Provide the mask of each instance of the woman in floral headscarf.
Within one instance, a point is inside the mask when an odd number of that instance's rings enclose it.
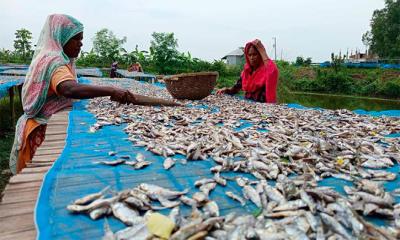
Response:
[[[224,88],[217,91],[217,94],[236,94],[241,90],[245,91],[245,98],[259,102],[272,103],[276,103],[276,95],[278,78],[279,74],[278,69],[273,61],[269,58],[263,45],[260,40],[257,39],[246,44],[245,49],[245,55],[246,63],[239,79],[233,87],[229,88]]]
[[[112,87],[107,87],[79,84],[76,79],[74,60],[78,56],[82,46],[83,30],[83,25],[76,19],[67,15],[55,14],[48,17],[40,35],[37,46],[24,83],[22,91],[22,102],[24,113],[19,119],[17,123],[14,144],[10,156],[10,169],[14,174],[20,172],[33,157],[37,147],[42,143],[44,139],[47,122],[51,115],[63,109],[72,105],[72,99],[83,99],[106,96],[110,96],[111,100],[121,103],[129,103],[142,104],[136,101],[139,95],[134,95],[128,90]],[[163,105],[178,105],[172,102],[163,101]]]

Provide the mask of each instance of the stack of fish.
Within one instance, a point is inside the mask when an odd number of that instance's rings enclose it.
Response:
[[[258,216],[250,215],[237,216],[233,213],[226,216],[220,216],[218,204],[208,198],[208,194],[215,186],[215,182],[202,180],[196,183],[201,189],[190,197],[185,196],[187,191],[175,191],[155,185],[143,183],[132,189],[124,190],[109,198],[104,198],[108,189],[84,197],[67,206],[68,210],[75,213],[87,213],[94,220],[111,214],[128,226],[115,233],[111,232],[110,227],[106,227],[106,239],[156,239],[153,233],[149,231],[147,218],[156,210],[168,208],[173,208],[170,212],[169,217],[174,226],[169,239],[239,239],[395,239],[399,237],[399,205],[393,207],[393,201],[364,198],[365,202],[381,204],[392,209],[393,227],[379,228],[365,221],[354,209],[354,200],[351,196],[349,200],[340,195],[329,187],[315,187],[304,181],[290,179],[283,175],[279,175],[276,186],[271,186],[265,181],[249,182],[239,178],[236,180],[242,182],[244,196],[262,209]],[[193,212],[188,216],[183,216],[180,212],[180,203],[191,206]],[[361,191],[370,187],[369,182],[360,182],[358,194],[364,197],[367,193]],[[379,192],[391,198],[390,194],[379,188]],[[378,214],[388,214],[389,211],[378,212]],[[161,206],[154,203],[159,202]]]
[[[246,236],[252,239],[270,239],[264,236],[275,236],[271,239],[285,239],[298,237],[300,239],[343,239],[362,238],[395,239],[398,235],[400,208],[395,202],[392,195],[384,190],[380,181],[392,181],[396,179],[396,174],[384,169],[392,167],[400,163],[400,141],[395,138],[385,138],[386,135],[400,132],[400,120],[395,118],[376,118],[358,115],[346,110],[302,110],[292,109],[282,105],[268,105],[238,100],[229,96],[217,96],[211,95],[205,100],[198,102],[185,101],[188,107],[166,108],[118,105],[105,98],[92,99],[88,109],[97,116],[98,122],[91,127],[90,131],[94,132],[107,125],[127,124],[125,131],[134,145],[144,147],[153,153],[165,157],[164,168],[168,170],[173,167],[177,159],[173,156],[184,155],[188,161],[195,161],[213,159],[215,166],[210,169],[214,177],[200,180],[195,184],[200,190],[190,197],[183,195],[178,200],[151,198],[160,202],[163,207],[175,207],[181,202],[194,208],[208,206],[204,213],[194,214],[202,219],[184,218],[183,224],[177,223],[177,230],[173,236],[183,229],[189,228],[191,221],[204,227],[194,233],[207,232],[208,239],[242,239]],[[257,218],[250,216],[237,217],[232,219],[228,216],[221,219],[217,213],[218,205],[209,198],[209,193],[218,185],[225,186],[228,180],[221,175],[227,172],[237,173],[236,182],[242,189],[243,197],[228,191],[226,195],[244,205],[249,200],[262,210],[262,214]],[[318,187],[318,182],[327,177],[333,177],[353,182],[357,188],[345,187],[348,199],[327,187]],[[136,93],[167,98],[169,97],[167,91],[148,84],[143,84],[132,81],[132,88]],[[390,222],[390,226],[384,228],[376,228],[357,214],[381,216]],[[258,181],[251,181],[243,177],[243,173],[252,174]],[[267,184],[267,180],[276,180],[278,184],[274,187]],[[205,223],[207,216],[213,216],[215,220]],[[148,205],[143,205],[150,209],[158,209]],[[139,211],[146,210],[139,207]]]

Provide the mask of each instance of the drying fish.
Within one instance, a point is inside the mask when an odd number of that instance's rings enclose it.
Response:
[[[198,180],[193,184],[197,187],[199,187],[206,184],[215,182],[215,179],[205,178]]]
[[[163,168],[167,170],[171,168],[175,165],[176,160],[175,160],[171,158],[167,158],[164,160],[163,166],[165,167]]]
[[[297,200],[289,201],[282,204],[281,204],[273,209],[274,212],[283,211],[285,211],[298,210],[298,209],[306,207],[307,205],[303,200],[299,199]]]
[[[192,215],[177,217],[179,224],[173,233],[172,239],[284,239],[295,238],[302,239],[354,239],[372,236],[377,239],[396,239],[394,227],[373,227],[359,215],[377,215],[396,227],[400,225],[400,214],[393,197],[397,192],[386,192],[383,182],[395,180],[398,174],[376,168],[389,167],[400,161],[398,140],[383,137],[388,134],[400,132],[400,121],[394,117],[377,118],[359,115],[347,110],[298,110],[279,104],[266,107],[262,103],[245,102],[229,96],[210,95],[203,101],[182,101],[189,107],[179,108],[156,108],[144,106],[131,107],[114,103],[105,98],[92,99],[88,107],[99,121],[90,128],[95,131],[105,125],[126,123],[125,131],[129,140],[155,154],[166,157],[180,154],[191,160],[213,159],[210,171],[214,176],[209,180],[201,180],[195,183],[201,189],[190,198],[182,194],[172,194],[168,198],[162,193],[137,187],[118,195],[116,202],[121,202],[134,209],[141,212],[150,208],[154,210],[173,206],[181,202],[193,207]],[[250,201],[263,208],[262,214],[255,218],[249,215],[240,216],[204,225],[204,217],[215,214],[210,208],[208,194],[217,185],[226,186],[228,178],[220,176],[222,172],[228,176],[233,174],[237,184],[243,188],[243,193]],[[318,182],[324,177],[334,177],[354,182],[355,187],[344,187],[347,195],[341,196],[332,188],[318,187]],[[166,90],[157,88],[151,84],[144,85],[135,81],[128,81],[129,85],[141,94],[170,98]],[[105,209],[112,204],[99,198],[82,206],[76,204],[68,207],[78,212],[89,214],[96,210]],[[127,228],[131,234],[128,238],[140,236],[141,231]],[[240,119],[251,123],[246,128],[236,129],[239,125],[243,126]],[[137,154],[136,162],[146,162],[142,154]],[[266,179],[277,180],[276,185],[267,185]],[[257,179],[251,182],[244,175],[250,174]],[[135,162],[125,161],[126,165],[137,166]],[[155,207],[154,201],[158,201],[165,206]],[[227,192],[227,196],[238,200],[237,196]],[[268,132],[258,131],[268,126]],[[186,166],[192,168],[190,160]]]
[[[219,208],[216,202],[214,201],[208,201],[203,207],[203,211],[205,212],[206,216],[211,217],[219,217]]]
[[[216,181],[215,182],[222,186],[226,186],[227,184],[226,178],[225,180],[224,178],[220,176],[219,172],[218,172],[214,174],[214,178],[212,178]]]
[[[141,162],[137,162],[134,166],[135,169],[141,169],[152,164],[152,162],[148,161],[139,161]]]
[[[256,206],[260,208],[262,207],[261,200],[259,193],[252,187],[248,185],[245,185],[243,188],[243,194],[245,198],[252,201]]]
[[[216,183],[215,182],[211,182],[200,186],[200,188],[199,188],[201,192],[202,192],[207,196],[208,196],[210,192],[214,189],[215,189],[216,185]]]
[[[146,193],[149,197],[153,199],[157,199],[160,197],[161,197],[168,200],[175,199],[187,193],[188,192],[187,190],[179,192],[180,191],[175,191],[160,187],[156,185],[143,183],[139,185],[139,189],[140,189]]]
[[[82,198],[78,199],[73,202],[73,204],[78,205],[84,205],[89,203],[103,196],[110,188],[109,186],[105,188],[104,189],[97,193],[90,194]]]
[[[95,209],[91,211],[90,211],[89,215],[92,220],[96,220],[102,217],[111,213],[111,208],[109,207],[102,207],[100,208]]]
[[[134,210],[133,210],[124,204],[125,203],[116,202],[111,205],[111,208],[114,216],[120,220],[125,224],[131,226],[136,224],[142,221],[142,217],[140,217],[138,212]]]
[[[192,197],[194,201],[195,200],[198,204],[202,204],[207,201],[208,201],[208,195],[207,195],[203,192],[198,192],[194,193]]]
[[[246,201],[244,199],[237,195],[232,192],[228,191],[226,192],[225,192],[228,197],[232,198],[232,199],[237,201],[240,202],[240,203],[243,207],[246,203]]]
[[[99,198],[101,199],[96,199],[96,200],[87,205],[78,205],[72,204],[67,206],[67,210],[76,213],[88,211],[92,211],[91,210],[103,207],[110,207],[113,203],[118,201],[119,200],[119,196],[116,196],[111,198],[105,199]]]
[[[191,198],[187,197],[183,195],[180,198],[181,202],[189,206],[197,206],[197,203],[199,203],[195,200]],[[199,201],[201,202],[207,200],[204,198],[204,200]]]
[[[109,161],[103,161],[95,162],[93,163],[107,165],[111,166],[115,166],[125,163],[125,160],[123,159],[117,159],[119,160]]]

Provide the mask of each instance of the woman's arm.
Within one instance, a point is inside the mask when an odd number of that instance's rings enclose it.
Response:
[[[223,94],[228,94],[232,95],[236,94],[241,90],[242,86],[242,80],[243,79],[239,78],[234,86],[230,88],[223,88],[216,91],[218,92],[216,92],[218,95]]]
[[[57,92],[61,95],[67,98],[81,99],[85,99],[99,97],[110,96],[112,101],[116,101],[122,103],[133,102],[135,98],[133,94],[127,90],[113,87],[98,86],[90,85],[80,84],[75,81],[65,81],[60,83],[57,87]]]
[[[128,103],[137,105],[154,106],[181,106],[181,104],[175,102],[170,100],[153,97],[151,97],[134,94],[127,90],[119,88],[113,87],[109,87],[99,86],[80,84],[74,81],[64,81],[57,86],[57,92],[63,96],[68,98],[81,99],[85,99],[97,97],[111,96],[110,100],[125,104]]]

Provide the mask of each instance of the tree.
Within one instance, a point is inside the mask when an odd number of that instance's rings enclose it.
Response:
[[[306,66],[310,66],[312,63],[312,59],[313,58],[309,57],[304,61],[304,65]]]
[[[177,50],[178,44],[178,40],[174,38],[174,33],[161,33],[153,32],[152,36],[154,40],[151,40],[150,54],[154,63],[156,67],[160,73],[173,73],[174,66],[179,55],[179,53]]]
[[[126,37],[119,39],[115,36],[113,32],[105,28],[97,32],[93,40],[93,49],[95,53],[101,57],[103,63],[110,63],[116,60],[120,57],[120,54],[125,51],[122,47],[122,46],[126,41]]]
[[[377,54],[382,58],[400,58],[400,0],[385,0],[385,8],[379,10],[375,10],[372,17],[371,24],[371,29],[370,33],[366,32],[363,36],[363,42],[369,43],[371,51]]]
[[[367,52],[370,48],[372,43],[372,35],[370,31],[368,31],[362,35],[362,41],[365,46],[367,48]]]
[[[30,31],[26,29],[22,28],[23,29],[17,30],[15,34],[16,38],[14,41],[14,46],[16,53],[20,55],[21,56],[23,60],[27,60],[27,59],[32,57],[33,53],[32,49],[30,40],[32,39],[32,35]]]
[[[299,66],[303,66],[304,62],[304,58],[300,56],[299,55],[296,59],[295,65]]]

